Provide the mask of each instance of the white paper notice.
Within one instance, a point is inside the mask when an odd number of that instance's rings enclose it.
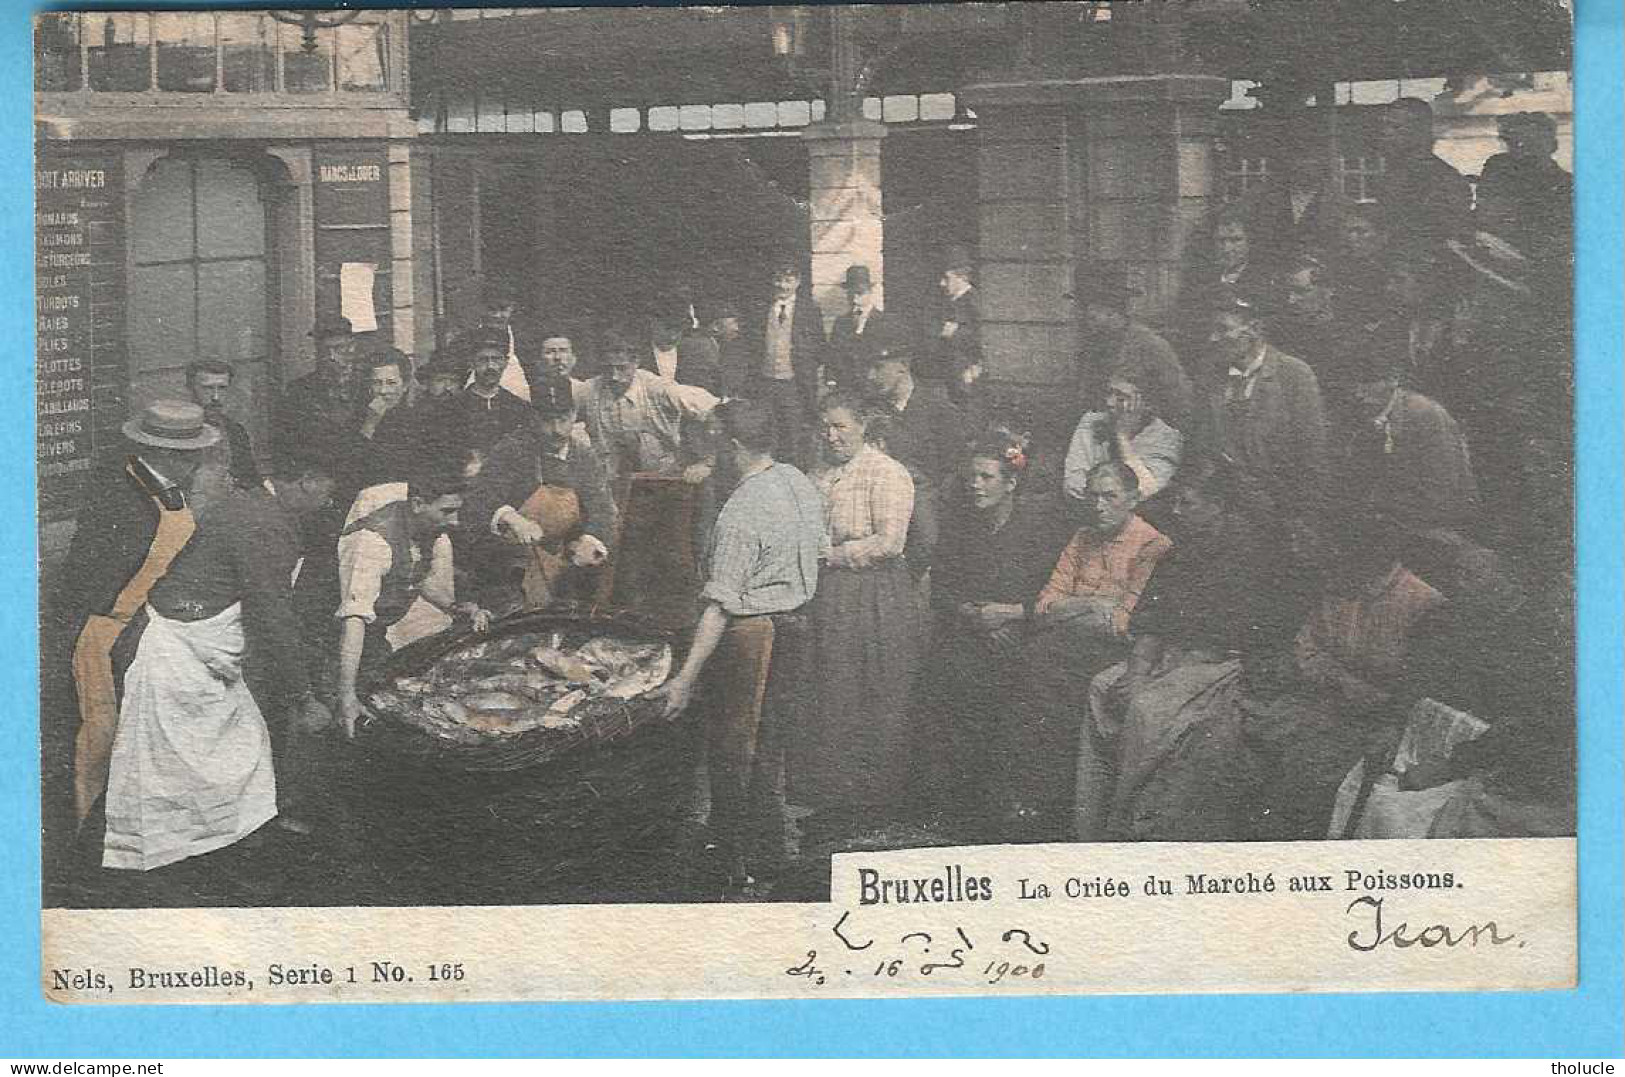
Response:
[[[373,296],[375,266],[370,263],[346,263],[341,264],[339,277],[341,298],[341,313],[351,324],[352,331],[358,333],[375,331],[377,327]]]

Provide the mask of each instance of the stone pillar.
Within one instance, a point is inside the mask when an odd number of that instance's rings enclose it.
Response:
[[[415,313],[416,287],[414,276],[413,208],[411,159],[412,143],[403,140],[389,142],[387,164],[391,258],[392,309],[391,314],[392,345],[410,356],[415,354],[418,341]]]
[[[1218,192],[1212,155],[1219,105],[1229,93],[1229,83],[1222,78],[1193,75],[1145,75],[1096,78],[1013,78],[968,86],[961,95],[977,115],[980,146],[980,291],[985,375],[1004,397],[1075,414],[1077,401],[1049,390],[1075,382],[1078,361],[1092,359],[1076,328],[1073,305],[1064,299],[1079,271],[1093,266],[1126,270],[1142,295],[1133,302],[1133,315],[1155,325],[1174,314],[1185,249]]]
[[[846,305],[842,283],[848,266],[862,263],[870,268],[878,297],[883,301],[883,227],[881,185],[881,141],[886,133],[883,123],[854,119],[810,125],[801,134],[808,148],[810,172],[810,210],[811,284],[814,296],[824,314],[826,331]]]

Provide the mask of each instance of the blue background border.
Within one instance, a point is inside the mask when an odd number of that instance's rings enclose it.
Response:
[[[1622,713],[1622,484],[1622,231],[1622,14],[1619,0],[1578,0],[1576,56],[1580,346],[1578,356],[1581,722],[1581,983],[1578,991],[1525,994],[1167,997],[851,1002],[777,1002],[419,1006],[75,1008],[46,1005],[38,984],[38,786],[35,559],[32,410],[31,4],[0,0],[0,250],[0,325],[9,325],[0,370],[0,459],[11,462],[0,496],[0,637],[12,655],[0,670],[0,823],[0,1057],[707,1055],[749,1055],[1440,1056],[1618,1057],[1625,1048],[1622,991]]]

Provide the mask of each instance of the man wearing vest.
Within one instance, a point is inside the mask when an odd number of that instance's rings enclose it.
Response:
[[[339,542],[341,602],[335,614],[341,623],[336,684],[338,712],[346,735],[353,735],[356,721],[363,713],[357,686],[392,653],[386,631],[407,614],[417,596],[450,615],[465,617],[478,632],[490,627],[490,614],[472,602],[456,602],[452,544],[448,531],[458,526],[463,496],[463,476],[455,470],[431,472],[406,483],[390,483],[362,490],[348,514]]]
[[[220,441],[220,430],[207,424],[201,406],[167,399],[152,404],[122,427],[128,443],[115,468],[109,468],[88,491],[60,577],[64,584],[56,608],[63,609],[73,638],[72,675],[77,697],[79,722],[74,745],[74,802],[77,821],[82,823],[104,791],[119,713],[111,652],[118,637],[196,529],[187,491],[206,450]]]

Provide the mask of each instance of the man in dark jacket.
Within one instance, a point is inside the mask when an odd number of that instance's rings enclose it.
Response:
[[[1455,168],[1432,152],[1434,142],[1433,111],[1427,102],[1417,98],[1402,98],[1387,106],[1382,119],[1386,170],[1376,184],[1376,197],[1388,215],[1392,231],[1442,258],[1445,241],[1467,234],[1471,193],[1469,185]]]
[[[272,455],[301,454],[304,446],[317,443],[353,450],[357,441],[358,413],[366,393],[357,369],[358,346],[348,320],[337,316],[320,320],[314,330],[315,356],[313,371],[286,385],[272,419]],[[352,461],[347,457],[338,462],[342,473]],[[343,486],[346,474],[335,475]]]
[[[968,249],[955,246],[947,250],[939,286],[942,298],[930,325],[930,346],[924,367],[915,373],[921,380],[942,382],[952,386],[955,382],[973,384],[979,379],[982,360],[978,293],[973,283],[973,257]]]
[[[849,267],[845,274],[844,287],[848,302],[848,310],[836,318],[831,331],[825,380],[845,389],[861,389],[871,358],[893,343],[891,320],[879,304],[869,267],[859,264]]]
[[[187,386],[193,401],[204,409],[205,421],[222,432],[230,452],[230,470],[233,481],[239,488],[250,489],[260,486],[263,480],[247,428],[226,413],[225,402],[235,379],[232,365],[222,360],[202,359],[189,363],[186,373]]]
[[[591,572],[606,562],[617,533],[617,513],[604,466],[591,442],[577,429],[574,395],[568,378],[555,376],[533,384],[530,426],[502,442],[469,487],[464,513],[466,533],[480,537],[471,571],[483,604],[501,614],[520,608],[540,608],[589,593]]]
[[[805,464],[811,456],[807,422],[816,402],[825,356],[825,342],[822,315],[809,292],[802,288],[803,274],[797,258],[788,257],[780,259],[774,271],[773,290],[755,338],[761,351],[751,357],[755,368],[744,394],[773,408],[788,463]]]

